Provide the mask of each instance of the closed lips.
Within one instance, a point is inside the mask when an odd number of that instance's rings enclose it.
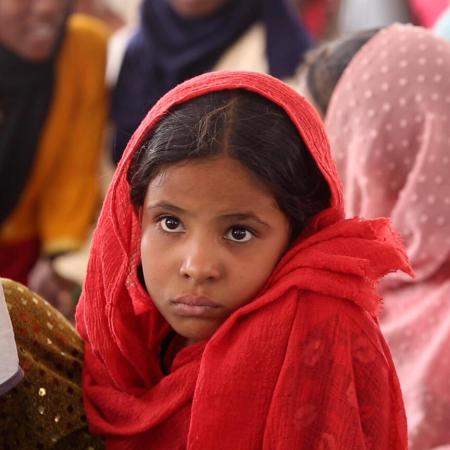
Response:
[[[219,305],[210,299],[206,297],[194,296],[183,296],[170,300],[171,303],[179,304],[183,304],[189,306],[198,306],[216,308],[220,307],[220,305]]]

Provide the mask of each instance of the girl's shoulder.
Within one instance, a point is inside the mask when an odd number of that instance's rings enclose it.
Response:
[[[303,325],[308,331],[309,336],[316,335],[320,341],[334,341],[334,346],[345,348],[358,360],[363,356],[367,358],[378,359],[388,366],[392,366],[388,349],[379,325],[378,318],[370,314],[357,304],[347,299],[315,294],[313,299],[305,295],[305,299],[300,303],[302,311],[300,316],[306,318]]]

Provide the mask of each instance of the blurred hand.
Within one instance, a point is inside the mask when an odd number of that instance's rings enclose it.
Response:
[[[33,268],[29,276],[28,281],[30,289],[37,293],[61,312],[64,316],[73,321],[76,304],[73,297],[74,293],[78,291],[79,287],[77,283],[73,281],[63,277],[57,273],[50,258],[42,257],[38,261]]]

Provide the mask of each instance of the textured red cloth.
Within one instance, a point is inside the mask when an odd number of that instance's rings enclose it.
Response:
[[[77,326],[85,341],[84,389],[86,410],[92,431],[107,436],[107,449],[216,450],[291,449],[390,450],[406,449],[406,427],[402,399],[391,357],[379,330],[376,316],[381,302],[375,290],[377,278],[396,269],[410,270],[401,246],[386,220],[344,220],[341,190],[325,133],[318,115],[301,96],[279,81],[266,75],[238,72],[217,72],[198,77],[181,85],[167,94],[152,110],[134,135],[119,166],[107,195],[95,234],[85,287],[77,312]],[[136,270],[139,259],[140,223],[130,203],[126,173],[132,155],[155,124],[172,106],[209,92],[242,87],[260,94],[281,106],[294,122],[329,183],[332,194],[331,208],[321,213],[280,262],[256,299],[236,311],[207,342],[184,348],[175,358],[170,375],[164,376],[159,363],[159,345],[169,329],[138,280]]]

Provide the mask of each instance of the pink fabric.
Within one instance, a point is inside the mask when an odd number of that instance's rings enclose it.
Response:
[[[306,100],[280,81],[266,75],[241,72],[217,72],[196,77],[166,94],[152,110],[134,135],[120,163],[107,195],[94,237],[86,282],[77,312],[77,326],[85,342],[85,357],[83,389],[87,414],[92,431],[106,436],[108,450],[155,448],[159,450],[191,449],[300,450],[324,449],[345,450],[406,450],[406,430],[402,400],[390,355],[379,329],[377,318],[380,300],[375,288],[380,276],[397,269],[411,271],[397,235],[391,231],[387,220],[343,220],[341,189],[324,130],[319,117]],[[231,315],[208,341],[184,348],[176,355],[170,375],[164,376],[160,368],[159,348],[168,327],[137,278],[137,265],[139,261],[140,221],[129,199],[130,190],[126,176],[131,157],[157,122],[175,105],[209,92],[241,87],[257,93],[280,105],[292,119],[329,184],[331,192],[331,207],[315,217],[308,229],[284,256],[257,297]]]
[[[425,27],[431,28],[442,13],[448,8],[449,4],[449,0],[409,0],[410,7],[418,23],[419,24]]]
[[[426,450],[450,443],[450,192],[450,44],[421,28],[407,25],[394,25],[376,34],[354,58],[339,82],[332,97],[326,120],[332,146],[344,186],[345,203],[348,214],[366,217],[389,216],[403,237],[416,276],[414,280],[392,275],[384,284],[385,311],[382,317],[382,328],[394,355],[404,395],[409,425],[411,450]]]

